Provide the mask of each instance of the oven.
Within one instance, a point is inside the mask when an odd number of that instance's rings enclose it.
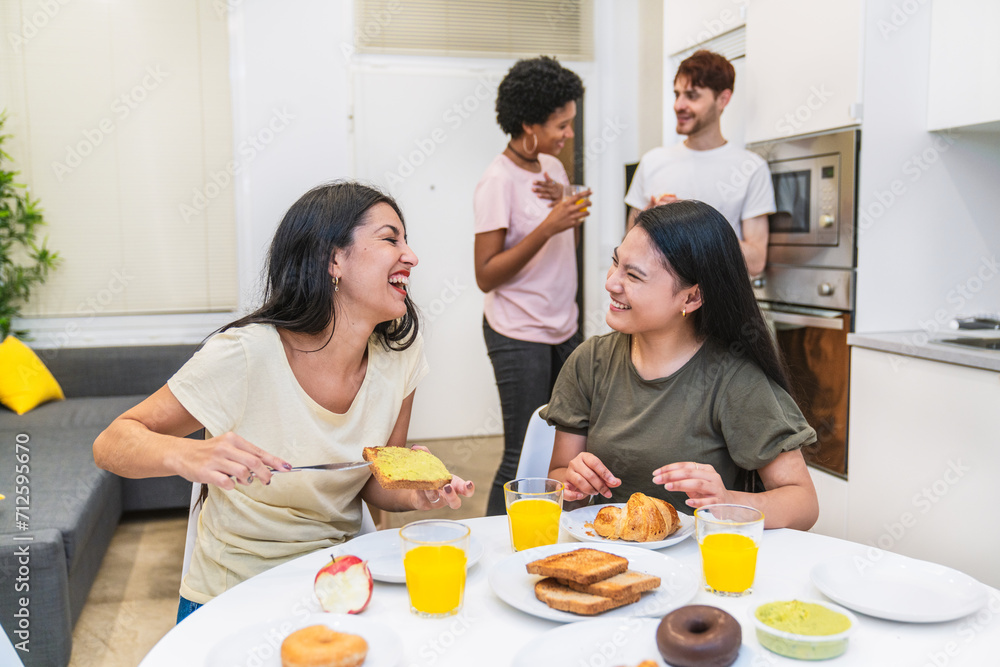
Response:
[[[850,354],[846,336],[853,330],[856,265],[855,221],[858,155],[860,147],[860,130],[850,130],[751,145],[747,148],[761,155],[769,164],[776,197],[776,213],[769,217],[768,263],[764,273],[753,279],[754,292],[788,367],[792,394],[804,415],[818,434],[818,442],[802,450],[808,464],[846,479],[848,474],[848,430]]]

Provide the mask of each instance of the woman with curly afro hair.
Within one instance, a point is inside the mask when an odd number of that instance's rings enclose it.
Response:
[[[504,427],[504,454],[490,493],[487,515],[505,513],[503,484],[515,477],[526,428],[533,411],[547,402],[562,365],[582,339],[578,328],[576,246],[580,225],[588,215],[589,191],[571,199],[563,199],[562,187],[570,183],[565,170],[556,156],[574,135],[572,125],[584,89],[580,77],[548,56],[518,61],[500,83],[496,102],[497,122],[510,139],[502,153],[492,161],[477,186],[474,198],[475,230],[475,268],[477,284],[485,294],[483,332],[500,395]]]

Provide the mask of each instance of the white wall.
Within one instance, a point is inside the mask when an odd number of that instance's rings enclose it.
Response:
[[[293,12],[286,4],[272,0],[247,0],[232,4],[230,26],[235,146],[259,131],[278,110],[294,117],[287,128],[249,162],[237,184],[237,216],[239,225],[241,306],[250,306],[259,290],[258,280],[273,232],[287,208],[311,187],[330,180],[350,177],[353,172],[350,156],[349,125],[348,57],[352,42],[351,3],[346,0],[297,0]]]
[[[211,4],[215,10],[229,13],[234,158],[242,167],[230,187],[235,188],[240,300],[242,312],[255,305],[260,286],[259,277],[271,236],[285,210],[309,188],[324,181],[352,176],[350,151],[347,59],[352,41],[349,0],[298,0],[293,11],[276,0],[236,0]],[[34,347],[164,344],[201,341],[207,334],[235,317],[234,312],[121,317],[46,318],[26,321],[35,337]],[[278,115],[290,119],[285,128],[264,144],[260,140],[270,121]],[[259,150],[247,142],[253,136]]]
[[[587,84],[585,127],[585,168],[587,182],[594,189],[592,213],[585,223],[584,290],[584,333],[587,337],[610,330],[605,321],[609,298],[604,286],[613,251],[623,239],[625,227],[624,184],[624,164],[637,161],[641,156],[639,148],[638,92],[643,83],[636,74],[639,70],[638,36],[639,8],[636,0],[619,1],[597,0],[595,4],[595,68],[593,80]]]
[[[860,172],[857,302],[856,330],[866,332],[923,328],[931,333],[957,314],[1000,310],[1000,256],[1000,133],[926,132],[931,8],[929,3],[914,3],[913,13],[902,12],[893,0],[873,0],[867,3],[864,67],[865,91]],[[963,105],[961,96],[949,102]]]

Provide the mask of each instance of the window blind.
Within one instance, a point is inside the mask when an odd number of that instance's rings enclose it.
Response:
[[[235,310],[238,298],[233,180],[233,150],[226,13],[214,10],[211,0],[148,0],[122,3],[82,0],[64,4],[11,0],[0,7],[0,26],[11,47],[3,59],[0,105],[8,108],[9,151],[44,210],[49,247],[61,255],[62,263],[23,311],[28,317],[54,317],[220,311]]]
[[[585,61],[593,59],[593,0],[357,0],[355,4],[355,50],[360,53],[439,55],[443,56],[508,58],[553,55],[563,59]]]

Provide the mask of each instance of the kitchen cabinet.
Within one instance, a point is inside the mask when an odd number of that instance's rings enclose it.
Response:
[[[928,129],[933,131],[959,127],[990,125],[988,129],[1000,130],[1000,40],[995,39],[1000,27],[1000,4],[993,0],[935,0],[932,4],[930,62],[928,88]]]
[[[879,549],[937,562],[963,571],[992,586],[1000,586],[1000,571],[996,567],[996,555],[1000,550],[1000,519],[995,511],[997,478],[1000,473],[1000,431],[997,420],[1000,403],[1000,376],[998,372],[856,347],[852,348],[850,427],[850,468],[847,501],[847,539],[874,546],[869,555],[872,560],[879,558]]]
[[[671,55],[689,49],[737,28],[745,24],[745,16],[748,0],[700,0],[696,2],[673,0],[666,0],[664,7],[665,24],[664,29],[665,52]]]
[[[813,0],[753,0],[747,13],[746,36],[747,102],[746,127],[746,142],[755,142],[823,131],[860,124],[863,5],[862,0],[845,0],[836,3]]]

